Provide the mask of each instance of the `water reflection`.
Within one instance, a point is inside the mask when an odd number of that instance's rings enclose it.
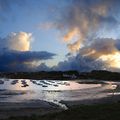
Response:
[[[112,90],[116,90],[117,86],[116,84],[111,82],[107,83],[98,83],[100,84],[94,83],[89,84],[85,83],[80,83],[83,81],[77,82],[79,81],[63,81],[57,80],[59,81],[49,80],[38,80],[20,79],[11,79],[7,80],[1,79],[0,82],[0,102],[20,102],[28,100],[41,100],[57,102],[61,100],[80,100],[98,98],[104,97],[108,95],[110,95],[108,94],[114,91]]]

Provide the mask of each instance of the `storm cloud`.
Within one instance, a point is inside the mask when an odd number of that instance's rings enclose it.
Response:
[[[61,16],[60,14],[61,20],[60,20],[57,21],[58,26],[62,26],[62,32],[64,31],[63,39],[67,42],[68,45],[67,45],[71,52],[76,52],[81,47],[82,47],[89,38],[98,35],[96,34],[100,34],[100,32],[106,29],[106,30],[110,31],[109,28],[114,27],[119,23],[114,14],[113,15],[114,10],[114,6],[115,2],[116,4],[118,3],[113,1],[115,0],[109,0],[111,1],[105,0],[73,0],[70,5],[66,8],[63,10],[66,12],[61,12]],[[72,39],[75,37],[76,37],[73,42]]]
[[[36,66],[34,63],[37,63],[41,61],[41,60],[45,60],[52,59],[55,55],[56,54],[44,51],[30,51],[30,46],[32,34],[24,32],[21,32],[17,33],[12,33],[6,37],[4,38],[0,38],[0,71],[4,72],[19,71],[34,71]]]
[[[40,61],[44,60],[51,59],[56,55],[45,51],[39,52],[31,51],[31,47],[32,35],[31,33],[21,32],[16,33],[16,32],[11,33],[7,36],[3,38],[0,38],[0,52],[1,72],[6,70],[11,71],[23,70],[21,69],[28,70],[68,70],[89,71],[95,69],[117,70],[118,72],[120,69],[120,37],[119,39],[120,34],[119,30],[120,30],[120,0],[65,0],[63,5],[60,1],[59,5],[54,3],[55,6],[51,7],[50,4],[46,2],[40,1],[31,2],[28,0],[21,0],[20,4],[17,0],[13,0],[11,3],[11,0],[0,0],[0,10],[2,11],[9,10],[13,4],[19,6],[23,5],[29,12],[29,4],[33,9],[30,14],[36,12],[37,15],[36,9],[39,10],[38,6],[43,9],[49,8],[45,6],[50,6],[54,12],[48,12],[46,16],[50,19],[44,25],[40,26],[41,28],[48,29],[54,28],[60,32],[60,39],[62,38],[68,49],[68,53],[64,60],[58,63],[59,64],[50,68],[43,62]],[[34,63],[38,63],[42,63],[35,66]],[[23,2],[27,1],[27,5]],[[40,7],[39,5],[43,6],[45,7]],[[54,7],[56,7],[54,11]],[[54,40],[54,35],[53,38]]]
[[[58,70],[64,70],[62,71],[71,70],[75,70],[83,72],[85,71],[98,70],[104,70],[119,71],[120,57],[120,48],[119,50],[120,39],[104,38],[98,38],[93,40],[87,45],[79,49],[79,50],[76,55],[70,54],[72,53],[67,54],[67,60],[61,62],[60,61],[58,65],[53,67],[53,69]]]
[[[60,63],[58,65],[53,67],[53,70],[67,71],[68,70],[76,70],[81,72],[95,70],[105,69],[106,64],[103,64],[105,63],[99,60],[96,60],[86,56],[82,56],[78,54],[76,56],[72,56],[68,58],[69,59],[62,62],[58,62]]]
[[[118,69],[120,62],[120,39],[116,37],[120,35],[118,31],[120,27],[120,23],[119,18],[120,16],[119,11],[119,7],[120,1],[118,0],[71,0],[70,4],[60,12],[59,18],[55,21],[56,28],[60,31],[64,41],[65,41],[69,50],[73,55],[66,60],[67,61],[60,62],[56,68],[61,69],[68,70],[72,69],[80,71],[87,71],[95,69],[104,69],[111,70],[116,68],[118,71]]]
[[[22,52],[18,51],[2,51],[4,52],[0,52],[0,71],[10,71],[8,72],[13,71],[34,71],[36,66],[32,63],[34,62],[38,62],[42,60],[45,60],[52,59],[55,54],[44,51],[37,52],[33,51],[26,51]]]

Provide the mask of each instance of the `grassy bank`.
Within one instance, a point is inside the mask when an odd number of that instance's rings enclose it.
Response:
[[[110,104],[94,105],[83,105],[71,108],[68,110],[58,113],[49,114],[42,116],[31,115],[31,117],[12,117],[8,119],[11,120],[120,120],[120,103],[113,103],[115,104]]]

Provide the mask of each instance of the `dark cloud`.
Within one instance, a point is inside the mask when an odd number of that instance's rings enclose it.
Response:
[[[78,54],[79,55],[77,55],[74,57],[69,57],[68,60],[61,62],[56,66],[53,67],[53,70],[59,70],[63,71],[70,70],[75,70],[83,72],[83,71],[87,71],[96,70],[105,69],[105,65],[102,61],[93,59],[89,57],[85,56],[87,57],[84,56],[84,57]]]
[[[61,10],[59,17],[55,22],[55,26],[62,34],[62,36],[67,44],[68,49],[70,50],[71,54],[78,54],[73,56],[68,54],[68,60],[59,63],[55,68],[56,69],[64,70],[68,70],[89,71],[95,69],[106,69],[110,70],[117,69],[118,71],[118,64],[120,64],[119,58],[120,56],[120,42],[119,38],[114,39],[116,38],[114,37],[120,35],[120,33],[117,31],[119,27],[120,23],[119,19],[120,15],[119,10],[120,12],[119,4],[120,6],[120,0],[72,0],[70,1],[68,6]],[[115,34],[111,35],[113,33],[113,29]]]
[[[90,41],[90,38],[95,39],[96,35],[98,37],[104,37],[103,32],[106,33],[111,33],[113,29],[116,30],[119,26],[120,21],[119,20],[120,14],[118,15],[120,8],[116,6],[120,5],[120,1],[118,0],[71,0],[68,5],[67,7],[63,8],[59,14],[59,16],[56,21],[56,18],[54,27],[61,31],[62,34],[64,39],[67,44],[68,49],[72,52],[76,52],[77,51],[84,45],[86,45],[86,41]],[[101,36],[98,35],[102,34],[101,35]],[[108,35],[107,37],[109,37]]]
[[[35,51],[26,51],[22,52],[18,51],[9,51],[5,50],[4,52],[3,50],[1,54],[0,52],[0,62],[8,63],[15,62],[19,63],[24,62],[29,62],[43,60],[52,59],[53,56],[55,56],[55,54],[44,51],[37,51],[39,52]]]
[[[3,71],[11,72],[12,71],[33,71],[37,70],[36,68],[38,64],[39,67],[39,62],[50,59],[52,59],[55,55],[56,54],[44,51],[30,51],[31,42],[32,34],[30,33],[23,32],[19,32],[17,33],[13,32],[11,33],[5,37],[4,38],[0,38],[0,69],[1,73]]]
[[[120,55],[120,40],[118,39],[110,38],[108,35],[107,37],[100,33],[107,33],[111,34],[111,33],[113,29],[119,34],[116,30],[119,26],[120,21],[119,21],[118,17],[120,0],[70,0],[68,6],[61,10],[59,14],[59,16],[57,20],[55,18],[55,22],[52,26],[58,29],[62,34],[62,36],[67,44],[67,46],[71,53],[66,54],[67,60],[61,62],[60,61],[58,65],[53,67],[52,70],[70,70],[87,71],[104,69],[111,70],[120,70],[117,68],[115,68],[119,61],[120,60],[116,61],[117,57],[115,56]],[[47,66],[43,65],[43,66],[46,70],[50,69]],[[74,51],[76,55],[73,54]]]
[[[34,67],[34,71],[52,71],[54,69],[48,66],[44,63],[42,63],[39,65],[35,68]]]
[[[39,52],[31,51],[22,51],[24,52],[16,51],[11,51],[6,50],[1,52],[0,53],[0,71],[10,71],[8,72],[13,71],[33,71],[35,70],[35,66],[31,64],[34,62],[39,62],[41,60],[45,60],[52,59],[55,54],[44,51],[37,51]]]
[[[102,55],[106,55],[113,54],[117,52],[119,52],[120,45],[120,41],[119,39],[105,38],[99,38],[92,40],[89,44],[79,49],[80,54],[84,56],[94,57],[92,58],[96,59],[102,56]]]
[[[60,8],[58,15],[57,13],[57,18],[55,18],[55,22],[50,25],[50,26],[54,27],[59,30],[62,34],[64,39],[67,43],[67,47],[68,47],[71,53],[66,56],[68,59],[65,61],[61,62],[56,66],[52,68],[50,68],[43,63],[37,66],[36,68],[32,67],[32,62],[42,60],[51,59],[54,54],[45,52],[35,52],[27,51],[25,50],[30,50],[30,38],[28,34],[21,32],[23,33],[13,33],[9,36],[3,39],[0,39],[1,43],[0,44],[0,48],[3,52],[0,52],[0,60],[1,68],[0,66],[1,71],[5,71],[5,70],[9,71],[26,70],[38,70],[36,71],[43,70],[68,70],[89,71],[95,69],[108,69],[112,70],[112,66],[108,66],[112,63],[116,62],[117,57],[114,57],[115,54],[120,55],[120,44],[119,39],[109,38],[109,34],[111,34],[113,30],[115,31],[118,36],[119,32],[117,31],[116,31],[119,26],[120,21],[119,20],[120,15],[119,10],[120,12],[119,4],[120,6],[120,0],[69,0],[69,2],[66,0],[67,6]],[[0,9],[3,10],[11,7],[13,3],[19,1],[17,0],[13,0],[11,3],[11,0],[0,0],[0,5],[1,5]],[[19,43],[18,40],[19,41],[21,37],[19,36],[23,36],[22,39],[24,38],[24,44]],[[76,56],[72,55],[72,52],[75,52]],[[103,35],[107,34],[106,33],[109,33],[107,37]],[[20,1],[25,2],[22,0],[18,0]],[[100,58],[104,56],[105,58]],[[105,34],[101,34],[104,32]],[[53,23],[53,18],[52,21]]]
[[[73,55],[69,53],[66,57],[68,57],[68,59],[62,62],[58,62],[60,63],[58,65],[53,67],[54,70],[74,70],[83,71],[100,70],[104,70],[119,71],[120,69],[116,65],[115,67],[111,65],[115,65],[120,64],[120,59],[119,61],[120,55],[120,41],[119,39],[105,38],[97,38],[99,39],[95,39],[87,46],[83,46],[85,47],[80,48],[77,54],[78,55],[73,56]],[[105,60],[103,56],[107,57],[105,58]],[[118,54],[118,59],[117,57]]]

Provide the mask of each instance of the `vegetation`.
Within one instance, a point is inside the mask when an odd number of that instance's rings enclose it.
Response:
[[[47,79],[60,80],[81,79],[90,79],[105,80],[120,80],[120,73],[107,71],[101,70],[94,70],[90,72],[86,72],[70,71],[53,71],[47,72],[43,71],[37,72],[16,72],[10,73],[6,72],[8,73],[2,72],[0,73],[0,77],[12,78],[17,79]]]
[[[120,78],[120,73],[116,72],[112,72],[103,70],[94,70],[90,72],[84,72],[79,74],[79,78],[82,79],[91,79],[104,80],[112,80],[113,82],[113,80],[117,81],[118,80],[119,82]]]
[[[16,72],[11,73],[13,72],[9,73],[8,72],[6,73],[7,72],[2,72],[0,73],[0,77],[10,78],[19,79],[54,79],[52,80],[56,79],[60,80],[58,79],[62,80],[67,79],[71,79],[71,77],[72,75],[79,76],[79,73],[76,71],[68,71],[64,72],[60,71],[52,71],[48,72],[44,71],[39,71],[41,72],[18,72],[14,73]],[[68,76],[63,76],[65,75],[70,75]]]
[[[71,108],[68,110],[58,113],[54,113],[41,116],[39,116],[33,115],[29,117],[23,116],[25,117],[12,117],[7,120],[120,120],[120,103],[115,103],[113,104],[105,104],[99,105],[101,104],[97,105],[83,105]]]

